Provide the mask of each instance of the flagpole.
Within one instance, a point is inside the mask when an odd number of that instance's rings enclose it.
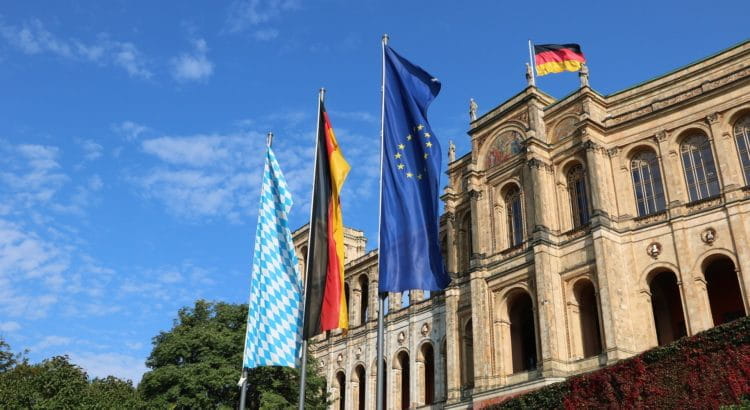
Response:
[[[531,69],[532,80],[532,84],[535,84],[535,69],[533,48],[533,44],[531,40],[529,38],[528,42],[529,50],[529,55],[530,61],[529,61]]]
[[[377,385],[376,394],[376,406],[377,410],[383,410],[385,403],[383,403],[383,392],[385,388],[383,381],[384,372],[385,370],[383,362],[384,354],[384,312],[385,300],[387,293],[382,293],[378,292],[378,307],[377,340],[376,344],[377,354],[377,370],[376,381]],[[385,95],[385,46],[387,45],[389,38],[388,34],[384,34],[382,38],[382,71],[381,94],[381,130],[380,134],[381,138],[380,179],[380,191],[378,221],[378,246],[380,247],[381,241],[380,241],[382,217],[382,192],[384,152],[384,117]],[[378,268],[380,271],[380,256],[383,249],[379,249],[378,254]]]
[[[244,366],[244,359],[243,362],[243,367],[241,377],[239,383],[241,391],[239,409],[244,410],[246,406],[247,379],[248,374],[247,370]],[[273,134],[270,130],[267,135],[266,141],[267,145],[267,150],[270,150],[272,144],[273,138]],[[246,333],[245,342],[245,347],[247,344],[247,331]],[[250,306],[247,307],[250,309]]]
[[[307,254],[305,257],[305,277],[302,301],[303,311],[303,318],[306,305],[306,294],[309,277],[308,266],[310,262],[310,255],[311,249],[310,244],[310,240],[312,233],[313,204],[315,192],[314,190],[318,164],[317,159],[317,155],[319,140],[321,103],[323,102],[325,95],[325,88],[319,88],[318,103],[315,139],[315,155],[316,159],[314,164],[312,190],[311,188],[310,215],[308,229]],[[303,336],[302,347],[302,361],[300,373],[300,386],[298,402],[298,410],[304,410],[304,403],[306,387],[307,348],[307,341]],[[303,324],[303,334],[304,332],[304,322]]]

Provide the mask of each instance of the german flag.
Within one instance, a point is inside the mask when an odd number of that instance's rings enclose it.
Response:
[[[342,213],[339,196],[344,182],[350,169],[340,149],[322,100],[320,104],[317,148],[314,176],[311,220],[309,227],[308,253],[309,257],[306,268],[306,278],[305,305],[303,338],[308,339],[324,331],[340,328],[348,329],[348,319],[344,288],[344,254]]]
[[[544,44],[542,45],[534,45],[536,71],[538,76],[565,71],[579,71],[582,65],[586,60],[578,44]]]

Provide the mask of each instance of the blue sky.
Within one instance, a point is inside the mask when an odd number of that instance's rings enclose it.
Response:
[[[108,1],[5,2],[0,12],[0,333],[16,350],[29,349],[32,361],[66,353],[93,376],[114,375],[139,381],[151,346],[151,337],[170,328],[178,310],[200,298],[238,303],[246,302],[265,132],[275,132],[274,147],[296,201],[290,220],[296,228],[307,221],[309,203],[317,89],[327,87],[327,107],[343,151],[353,167],[342,197],[345,224],[364,230],[374,246],[377,232],[380,36],[389,32],[392,47],[442,80],[443,88],[430,111],[432,127],[446,150],[447,140],[455,140],[459,156],[469,151],[467,101],[475,97],[481,115],[525,87],[524,65],[528,60],[527,39],[551,43],[578,42],[589,60],[591,86],[607,95],[714,53],[747,39],[747,2],[617,2],[538,2],[358,1],[244,0],[228,2],[176,2],[154,6],[154,2]],[[577,75],[568,73],[538,78],[538,87],[559,98],[577,88]]]

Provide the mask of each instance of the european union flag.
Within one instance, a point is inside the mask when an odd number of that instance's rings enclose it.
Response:
[[[385,79],[384,124],[381,205],[379,288],[380,292],[400,292],[412,289],[433,290],[444,289],[451,280],[445,271],[439,244],[438,230],[439,216],[438,206],[440,171],[442,158],[440,145],[427,120],[427,108],[440,91],[441,85],[439,81],[421,68],[402,57],[389,47],[385,45]]]

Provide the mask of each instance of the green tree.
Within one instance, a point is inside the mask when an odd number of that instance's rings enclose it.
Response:
[[[0,409],[71,409],[75,408],[98,409],[106,409],[121,408],[136,409],[144,407],[131,381],[123,381],[112,376],[102,379],[89,380],[85,371],[71,362],[67,356],[57,356],[47,359],[37,364],[30,364],[23,354],[13,354],[7,343],[0,339],[0,392]]]
[[[247,306],[198,300],[192,308],[186,307],[180,309],[171,330],[167,332],[162,332],[153,339],[153,349],[146,363],[151,370],[144,375],[138,389],[144,399],[157,407],[182,409],[193,408],[235,408],[239,401],[239,390],[236,383],[239,378],[246,326]],[[249,374],[248,408],[284,409],[296,406],[298,391],[298,380],[297,371],[287,368],[270,367],[252,370]],[[309,409],[325,408],[325,380],[318,375],[316,363],[312,360],[308,366],[306,404]]]

